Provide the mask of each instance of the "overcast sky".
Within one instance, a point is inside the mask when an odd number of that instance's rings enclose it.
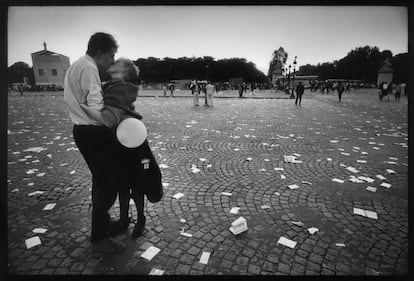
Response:
[[[272,52],[282,46],[288,53],[288,65],[296,55],[298,65],[323,63],[341,59],[352,49],[366,45],[379,47],[380,51],[389,50],[396,54],[408,52],[408,15],[405,7],[380,6],[218,6],[111,6],[50,7],[9,7],[8,32],[8,66],[21,60],[32,66],[30,54],[43,49],[43,41],[47,42],[47,49],[68,56],[71,63],[85,54],[89,37],[96,32],[107,32],[113,34],[119,45],[116,57],[126,57],[134,60],[151,56],[161,58],[196,57],[211,56],[217,59],[237,57],[242,57],[256,64],[257,68],[267,74]]]

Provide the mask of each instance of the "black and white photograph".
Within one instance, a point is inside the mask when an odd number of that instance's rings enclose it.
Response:
[[[274,276],[354,276],[405,277],[409,275],[408,124],[408,100],[413,84],[409,83],[408,6],[400,5],[155,5],[15,5],[7,6],[7,95],[6,132],[7,272],[8,277],[39,276],[149,276]]]

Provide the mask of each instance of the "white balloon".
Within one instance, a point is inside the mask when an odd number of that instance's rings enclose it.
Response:
[[[147,131],[145,125],[139,120],[135,118],[127,118],[120,122],[118,126],[116,131],[116,135],[120,143],[124,146],[128,148],[135,148],[139,146],[144,142],[147,137]]]

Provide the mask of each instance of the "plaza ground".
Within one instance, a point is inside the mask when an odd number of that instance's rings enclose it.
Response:
[[[147,275],[154,268],[163,270],[165,275],[402,275],[408,274],[408,132],[407,99],[404,95],[400,101],[379,102],[376,89],[365,89],[343,94],[343,102],[338,104],[337,95],[305,92],[300,108],[286,94],[267,91],[239,99],[236,91],[221,94],[214,101],[214,107],[193,107],[191,95],[184,91],[169,99],[152,91],[141,91],[138,107],[148,131],[148,140],[162,170],[165,194],[162,201],[156,204],[146,203],[147,224],[143,236],[135,240],[131,239],[132,223],[127,232],[115,238],[128,244],[124,251],[112,254],[93,253],[89,240],[90,230],[91,177],[90,173],[73,140],[71,123],[63,103],[63,92],[8,94],[8,269],[10,274],[98,274]],[[234,236],[229,230],[231,223],[241,216],[247,219],[248,231]],[[159,248],[159,253],[149,261],[140,256],[151,246]],[[37,235],[42,243],[27,250],[25,240]],[[353,214],[355,208],[376,212],[376,218]],[[282,236],[295,242],[293,249],[277,242]],[[211,254],[206,265],[199,262],[203,251]],[[114,219],[118,217],[119,208],[118,201],[110,211]],[[289,163],[283,158],[293,154],[300,163]],[[42,210],[49,203],[57,204],[50,210]],[[33,233],[36,228],[48,229],[45,233]],[[239,207],[239,214],[229,212],[234,207]],[[172,198],[176,193],[184,193],[180,199]],[[312,234],[307,230],[313,227],[319,230]],[[376,188],[376,192],[368,191],[368,186]],[[131,205],[134,217],[135,208]]]

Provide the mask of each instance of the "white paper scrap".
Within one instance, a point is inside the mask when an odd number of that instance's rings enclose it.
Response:
[[[191,169],[192,172],[195,173],[196,173],[200,172],[200,168],[199,170],[198,168],[193,166]]]
[[[52,210],[56,205],[56,203],[50,203],[46,205],[43,209],[44,211],[47,210]]]
[[[180,234],[181,235],[187,237],[192,237],[192,234],[184,232],[185,231],[181,231]]]
[[[377,213],[372,211],[360,209],[358,208],[354,208],[354,214],[359,215],[370,218],[374,219],[378,219]]]
[[[245,160],[250,161],[254,159],[250,157],[249,157]]]
[[[47,150],[47,148],[39,147],[31,147],[33,148],[29,148],[25,150],[22,151],[29,152],[36,152],[38,153],[42,151]]]
[[[383,182],[384,183],[382,183],[379,185],[386,188],[390,188],[392,185],[388,183]]]
[[[282,171],[285,169],[280,167],[275,167],[274,170],[277,171]]]
[[[222,195],[228,196],[232,196],[232,193],[226,192],[221,192]]]
[[[296,246],[297,242],[291,240],[282,236],[282,238],[281,236],[277,242],[277,244],[281,244],[288,247],[293,249]]]
[[[152,246],[150,246],[141,256],[141,257],[146,259],[150,261],[152,260],[152,258],[160,252],[160,249],[156,247]]]
[[[378,219],[377,213],[372,211],[365,210],[366,215],[368,218],[377,219]]]
[[[297,226],[300,226],[301,227],[305,225],[301,222],[292,221],[292,225],[293,224]]]
[[[309,228],[307,229],[310,234],[312,235],[318,231],[319,231],[319,229],[314,227]]]
[[[278,192],[274,192],[275,195],[280,196],[280,193]]]
[[[312,185],[312,183],[307,181],[302,181],[301,183],[303,184]]]
[[[169,183],[162,183],[162,186],[165,188],[169,186]]]
[[[199,158],[200,161],[203,162],[207,161],[207,159],[203,158]]]
[[[263,205],[262,204],[261,209],[271,209],[271,207],[267,205]]]
[[[163,275],[165,271],[160,269],[154,268],[152,268],[149,274],[150,275],[159,276]]]
[[[203,252],[202,254],[199,262],[203,264],[207,264],[211,253],[207,252]]]
[[[28,196],[31,196],[39,194],[43,194],[45,192],[41,191],[35,191],[33,192],[28,194]]]
[[[280,175],[281,179],[286,179],[286,176],[282,175]]]
[[[180,219],[181,224],[182,223],[186,223],[186,220],[184,219]]]
[[[47,229],[43,228],[36,228],[31,231],[34,233],[43,233],[47,232]]]
[[[35,236],[26,240],[25,239],[25,243],[28,250],[29,249],[33,247],[41,244],[41,242],[39,236]]]
[[[332,180],[332,181],[340,183],[344,183],[344,180],[339,179],[335,178],[333,179]]]
[[[169,168],[169,166],[165,164],[159,164],[159,168]]]
[[[178,200],[180,198],[185,195],[182,193],[175,193],[177,194],[173,195],[173,198]]]
[[[240,207],[232,207],[230,211],[231,214],[238,214],[240,209]]]
[[[390,174],[396,174],[396,172],[394,170],[390,169],[386,169],[386,171]]]
[[[358,173],[360,171],[355,168],[350,166],[346,168],[347,170],[354,173]]]
[[[357,208],[353,208],[354,214],[358,215],[365,216],[365,211],[363,209]]]
[[[292,190],[295,189],[299,188],[299,186],[295,184],[291,185],[289,185],[288,188]]]
[[[357,160],[358,163],[367,163],[367,161],[365,160]]]
[[[367,191],[376,192],[377,188],[369,186],[366,188]]]
[[[345,244],[341,243],[336,243],[335,245],[339,247],[345,247]]]

